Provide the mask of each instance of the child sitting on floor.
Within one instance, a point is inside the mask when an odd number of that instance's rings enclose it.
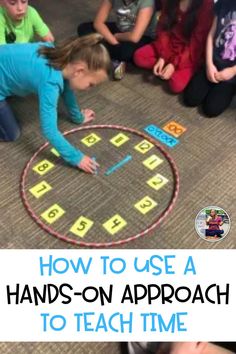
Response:
[[[0,140],[7,141],[12,141],[17,139],[20,134],[20,129],[12,111],[6,100],[8,96],[25,96],[32,93],[38,94],[39,102],[40,123],[43,135],[56,149],[64,160],[70,164],[83,170],[90,173],[95,173],[98,165],[93,159],[85,155],[79,150],[71,145],[59,131],[57,124],[57,108],[59,96],[62,95],[73,122],[78,123],[84,123],[92,121],[95,117],[95,113],[90,109],[86,109],[81,112],[77,104],[76,96],[73,91],[80,90],[86,90],[91,87],[96,85],[107,79],[110,68],[110,60],[109,55],[105,47],[101,43],[102,37],[96,33],[88,36],[67,41],[54,47],[51,43],[14,44],[0,45]]]
[[[81,36],[96,31],[102,35],[106,41],[106,46],[113,62],[114,74],[114,79],[122,79],[125,71],[125,63],[131,61],[135,50],[152,41],[155,35],[155,30],[157,18],[155,7],[154,0],[103,0],[97,12],[94,22],[85,23],[78,25],[78,34]],[[112,11],[116,14],[116,22],[107,22],[107,18]]]
[[[54,38],[52,34],[47,26],[43,21],[38,13],[32,6],[28,6],[28,0],[1,0],[0,5],[0,44],[13,43],[25,43],[34,41],[35,35],[39,36],[41,41],[50,42],[54,42]]]
[[[215,6],[215,17],[210,31],[208,36],[206,50],[206,68],[204,67],[195,75],[185,91],[184,100],[187,106],[197,106],[202,105],[203,111],[208,118],[216,117],[224,112],[230,104],[236,92],[236,2],[231,0],[218,0]]]
[[[178,93],[182,92],[196,71],[202,63],[204,59],[204,55],[205,43],[209,29],[212,23],[213,17],[213,0],[163,0],[161,7],[161,15],[158,21],[156,37],[155,41],[137,50],[134,55],[134,61],[137,66],[144,68],[153,70],[154,75],[168,81],[170,90],[174,93]]]

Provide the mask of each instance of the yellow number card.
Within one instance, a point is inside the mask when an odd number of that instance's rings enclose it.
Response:
[[[129,140],[129,136],[128,138],[125,134],[122,133],[119,133],[119,134],[113,137],[110,141],[111,143],[117,147],[121,146],[122,145]]]
[[[119,231],[128,224],[127,223],[119,214],[117,214],[115,215],[103,224],[103,227],[112,235],[116,234]]]
[[[82,216],[75,222],[75,224],[71,227],[70,231],[77,236],[83,238],[92,226],[94,223],[93,221],[89,219]]]
[[[54,148],[53,147],[50,151],[57,157],[61,156],[60,155],[58,151]]]
[[[155,207],[158,203],[153,200],[153,199],[148,196],[145,197],[133,206],[137,209],[137,210],[143,214],[145,214],[147,213]]]
[[[38,199],[39,198],[52,189],[52,187],[45,181],[43,181],[39,183],[30,189],[29,190],[34,197]]]
[[[143,161],[143,163],[148,169],[153,170],[163,162],[163,160],[156,155],[151,155],[150,157]]]
[[[85,137],[81,140],[82,143],[89,147],[95,144],[101,140],[101,138],[97,135],[94,133],[91,134]]]
[[[45,220],[50,224],[54,223],[57,220],[66,212],[57,204],[55,204],[51,206],[51,207],[41,214],[41,217]]]
[[[39,163],[33,167],[33,170],[40,175],[44,175],[45,174],[49,171],[54,167],[54,164],[49,161],[45,159],[46,160],[43,160]]]
[[[160,174],[157,174],[157,175],[153,177],[147,181],[147,184],[154,189],[157,190],[161,189],[168,181],[169,180]]]
[[[150,142],[146,140],[144,140],[142,141],[133,148],[141,153],[144,154],[150,150],[154,145]]]

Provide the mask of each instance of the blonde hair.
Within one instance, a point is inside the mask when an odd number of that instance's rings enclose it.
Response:
[[[39,54],[43,55],[49,61],[49,65],[57,69],[61,70],[65,68],[67,64],[73,63],[78,61],[82,61],[86,63],[88,67],[88,69],[92,71],[105,70],[109,76],[111,66],[111,62],[109,54],[106,48],[102,43],[103,37],[99,34],[95,33],[74,39],[70,39],[58,44],[54,47],[43,46],[39,50]]]

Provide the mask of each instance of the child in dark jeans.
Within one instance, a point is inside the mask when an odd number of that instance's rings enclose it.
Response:
[[[96,31],[102,35],[106,42],[106,46],[113,62],[114,72],[114,78],[119,80],[123,77],[125,69],[125,63],[131,61],[135,50],[152,41],[152,40],[155,35],[155,31],[157,19],[156,10],[154,0],[103,0],[98,10],[95,18],[93,22],[83,23],[78,26],[78,35],[84,35]],[[107,18],[111,12],[114,12],[116,16],[116,20],[113,22],[107,22]]]
[[[231,0],[219,0],[215,5],[215,17],[210,31],[208,36],[206,50],[206,69],[205,67],[195,75],[184,93],[184,98],[185,104],[192,107],[201,105],[206,116],[211,117],[215,117],[223,113],[230,104],[236,91],[236,2]]]

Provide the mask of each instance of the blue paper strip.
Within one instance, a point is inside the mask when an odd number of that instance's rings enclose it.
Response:
[[[131,155],[127,155],[126,157],[114,165],[107,169],[108,170],[104,173],[107,177],[108,176],[112,173],[114,172],[132,159],[132,156]]]
[[[144,129],[147,133],[164,144],[171,148],[175,146],[179,143],[179,140],[175,138],[168,134],[158,127],[152,124],[147,126]]]

